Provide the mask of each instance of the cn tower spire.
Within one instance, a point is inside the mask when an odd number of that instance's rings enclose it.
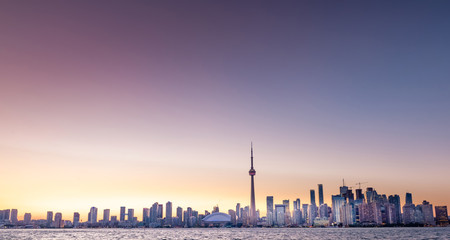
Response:
[[[251,169],[253,169],[253,146],[251,141]]]
[[[250,222],[251,226],[256,226],[257,222],[256,210],[255,201],[255,196],[254,177],[256,173],[256,172],[253,166],[253,146],[251,141],[251,168],[249,172],[249,174],[251,177],[251,199],[250,218]]]

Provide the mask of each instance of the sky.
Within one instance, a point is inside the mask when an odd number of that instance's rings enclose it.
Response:
[[[324,184],[325,202],[331,205],[331,194],[338,194],[343,181],[355,189],[358,182],[369,182],[361,187],[374,187],[378,193],[400,195],[402,203],[406,192],[412,192],[414,204],[426,200],[435,205],[450,205],[449,159],[450,153],[450,20],[448,1],[113,1],[6,1],[0,3],[0,209],[18,208],[20,220],[25,212],[31,212],[34,219],[45,218],[46,211],[62,212],[64,219],[72,219],[73,212],[79,212],[85,221],[90,207],[111,208],[111,215],[118,215],[120,206],[134,208],[140,220],[143,207],[172,200],[174,207],[192,207],[200,212],[219,206],[222,212],[233,209],[238,202],[245,206],[250,204],[250,142],[254,145],[256,204],[264,216],[266,196],[274,196],[275,203],[300,198],[302,203],[310,203],[309,190]]]

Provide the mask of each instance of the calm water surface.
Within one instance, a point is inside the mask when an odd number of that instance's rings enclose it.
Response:
[[[0,240],[6,239],[11,240],[16,239],[27,240],[42,239],[46,240],[67,239],[171,239],[450,239],[450,228],[346,228],[342,229],[328,228],[318,228],[308,229],[304,228],[260,229],[237,229],[216,228],[212,229],[0,229]]]

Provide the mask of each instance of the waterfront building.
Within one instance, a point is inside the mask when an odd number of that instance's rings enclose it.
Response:
[[[449,221],[448,216],[447,206],[435,206],[436,222],[438,225],[443,226],[447,226],[449,225]]]
[[[143,208],[143,221],[147,226],[149,223],[149,219],[150,209],[148,208]]]
[[[266,198],[267,212],[266,217],[267,215],[267,224],[268,226],[272,226],[273,224],[273,217],[274,207],[273,196],[267,196]]]
[[[51,211],[47,211],[47,224],[46,222],[47,227],[51,227],[53,222],[53,212]]]
[[[275,207],[275,215],[274,224],[279,227],[281,227],[285,226],[285,211],[286,213],[285,205],[283,204],[276,204]]]
[[[55,222],[54,227],[56,228],[60,228],[64,227],[64,223],[62,219],[62,214],[60,213],[56,213],[55,215],[54,224]]]
[[[129,223],[134,223],[134,209],[129,208],[128,211],[128,215],[127,213],[128,218],[127,219]]]
[[[308,206],[308,219],[307,224],[310,226],[314,225],[314,221],[318,215],[318,209],[316,205],[314,204],[312,204]]]
[[[323,204],[324,204],[323,189],[323,184],[318,184],[318,188],[319,206]]]
[[[395,208],[395,213],[396,223],[398,224],[402,222],[401,217],[402,219],[401,206],[400,199],[399,195],[390,195],[388,198],[389,203],[394,204]]]
[[[166,209],[165,224],[168,225],[172,225],[172,202],[168,201],[166,204]]]
[[[303,204],[302,207],[302,223],[307,223],[308,219],[308,206],[310,205],[306,204]]]
[[[182,224],[183,218],[182,219],[183,215],[183,209],[181,207],[177,207],[176,213],[177,219],[178,217],[177,221],[177,225],[180,226]]]
[[[125,222],[126,208],[127,207],[124,206],[120,207],[120,222]]]
[[[320,218],[327,218],[329,217],[328,212],[328,205],[326,204],[321,204],[319,207],[318,214]]]
[[[106,224],[110,221],[110,209],[104,209],[103,218],[103,223]]]
[[[412,195],[412,193],[406,193],[405,200],[405,204],[413,204]]]
[[[11,216],[10,220],[12,224],[17,224],[18,220],[18,210],[16,209],[12,209],[11,212]]]
[[[420,208],[423,215],[424,224],[428,225],[432,225],[432,226],[436,225],[436,223],[434,219],[433,210],[433,205],[428,202],[424,200],[421,205],[419,205]]]
[[[89,223],[94,224],[92,223],[97,223],[98,209],[95,207],[91,207],[88,217],[88,219]]]
[[[340,213],[340,208],[344,205],[345,201],[345,197],[344,197],[340,195],[332,195],[332,209],[333,217],[332,221],[335,223],[340,223],[340,218],[341,220]]]
[[[360,222],[363,224],[373,224],[378,225],[382,224],[381,207],[380,203],[371,201],[373,202],[364,203],[360,204],[359,207]]]
[[[405,224],[410,224],[415,222],[415,205],[413,204],[408,203],[404,205],[402,209],[403,211],[402,217],[404,225]]]
[[[289,204],[290,206],[290,201],[288,200],[283,200],[282,202],[284,206],[285,204],[285,214],[284,212],[285,218],[285,223],[286,225],[290,225],[291,223],[291,216],[290,209]]]
[[[80,221],[80,214],[78,212],[74,212],[73,219],[73,226],[76,227],[79,225]]]
[[[315,193],[314,189],[311,189],[310,192],[310,204],[312,205],[316,205],[315,197]]]

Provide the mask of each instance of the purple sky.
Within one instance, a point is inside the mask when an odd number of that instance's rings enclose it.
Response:
[[[309,202],[309,189],[323,182],[326,196],[336,193],[343,177],[350,184],[367,181],[381,193],[403,195],[407,191],[413,192],[414,201],[418,203],[425,199],[436,205],[449,204],[450,134],[450,3],[446,1],[69,1],[1,1],[0,8],[0,161],[0,187],[7,193],[0,196],[1,206],[41,212],[57,207],[68,213],[93,206],[116,208],[125,203],[138,209],[155,201],[171,201],[200,209],[209,209],[219,201],[225,211],[236,203],[249,204],[249,142],[254,141],[257,194],[257,204],[263,210],[265,196],[274,194],[276,202],[301,197],[302,203]],[[105,199],[116,199],[104,205]]]

